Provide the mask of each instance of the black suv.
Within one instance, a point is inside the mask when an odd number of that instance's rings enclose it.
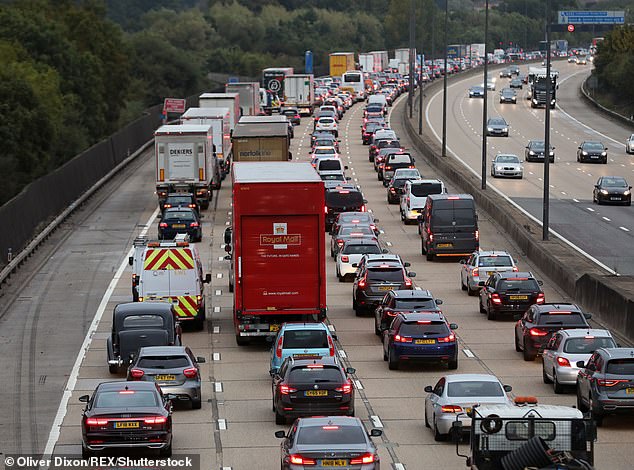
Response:
[[[369,149],[369,161],[372,162],[374,161],[374,157],[378,154],[379,150],[385,148],[396,148],[400,149],[401,145],[398,140],[390,139],[379,139],[372,144]]]
[[[590,411],[597,425],[601,425],[605,414],[631,412],[634,407],[634,348],[600,348],[595,351],[586,364],[580,360],[576,365],[581,368],[577,377],[577,408],[583,412]]]
[[[357,271],[353,286],[353,309],[358,316],[365,311],[373,311],[387,292],[396,289],[413,289],[414,287],[411,278],[415,277],[415,273],[406,271],[404,265],[399,261],[386,261],[378,263],[366,263]]]
[[[163,211],[170,208],[177,207],[188,207],[194,209],[197,214],[200,215],[200,205],[197,200],[195,195],[192,193],[169,193],[166,198],[161,205],[161,210]]]
[[[434,299],[430,290],[393,290],[388,292],[383,298],[375,310],[375,334],[379,336],[388,328],[394,318],[398,313],[415,312],[433,312],[442,313],[439,306],[444,302],[440,299]]]
[[[607,164],[608,159],[607,154],[607,148],[601,141],[585,141],[578,147],[577,154],[577,162],[581,163],[586,162],[597,162]]]
[[[330,231],[331,227],[340,213],[345,212],[357,211],[362,212],[366,211],[366,201],[358,187],[354,185],[346,184],[342,184],[335,187],[327,189],[325,195],[325,204],[326,216],[325,225],[326,231]]]
[[[276,424],[281,425],[285,424],[287,417],[292,417],[322,415],[341,415],[354,416],[354,386],[348,375],[355,373],[355,369],[349,367],[344,369],[336,357],[323,357],[301,358],[287,357],[273,377],[272,387],[273,407]]]
[[[570,303],[548,303],[550,304],[532,305],[515,326],[514,332],[515,340],[515,348],[517,352],[523,352],[524,361],[533,361],[542,348],[548,343],[554,332],[563,329],[589,328],[587,320],[591,318],[591,314],[583,312],[577,305]]]
[[[531,272],[496,272],[490,276],[487,280],[479,283],[482,287],[480,291],[479,307],[480,313],[486,313],[489,320],[495,320],[499,314],[506,313],[519,314],[524,313],[532,304],[543,304],[545,300],[544,294],[541,288],[542,281],[537,281]]]

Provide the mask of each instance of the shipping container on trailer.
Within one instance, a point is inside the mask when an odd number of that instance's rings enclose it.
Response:
[[[260,86],[258,82],[235,82],[225,84],[225,93],[239,93],[239,103],[241,115],[260,115],[260,97],[259,90]]]

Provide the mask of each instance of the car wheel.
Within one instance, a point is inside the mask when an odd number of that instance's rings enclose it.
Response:
[[[397,370],[399,367],[399,362],[398,358],[394,358],[394,353],[393,355],[392,349],[388,349],[388,368],[391,370]]]
[[[458,367],[458,362],[457,357],[456,359],[448,361],[448,369],[451,370],[456,370]]]
[[[335,257],[335,255],[333,250],[331,247],[330,252],[330,257],[333,258]]]
[[[426,254],[426,249],[424,240],[421,237],[421,254],[424,255]],[[419,226],[419,234],[420,232],[420,224]]]
[[[441,434],[438,430],[435,418],[434,419],[434,429],[433,427],[434,433],[434,440],[437,442],[442,442],[447,440],[448,435],[446,434]]]
[[[553,390],[555,394],[560,394],[564,392],[564,387],[558,382],[555,370],[553,370]]]
[[[236,334],[236,342],[238,346],[246,346],[250,344],[250,340],[249,338],[240,336]]]
[[[607,156],[603,161],[603,162],[601,163],[606,164],[608,163]]]
[[[275,424],[278,425],[285,425],[286,423],[286,418],[282,415],[276,411],[275,414]]]
[[[192,409],[201,409],[202,403],[201,397],[200,396],[197,398],[195,398],[191,400]]]
[[[355,299],[353,298],[352,304],[352,308],[355,312],[356,313],[358,309],[358,307]]]
[[[379,172],[377,175],[377,177],[378,181],[382,181],[383,179],[382,174]]]
[[[469,296],[474,296],[478,294],[479,289],[471,289],[469,285],[467,283],[466,289]]]
[[[170,442],[168,446],[164,448],[159,450],[159,456],[162,457],[171,457],[172,455],[172,443],[170,439]]]
[[[515,333],[514,332],[515,348],[516,352],[521,352],[521,349],[517,338],[517,334]]]
[[[483,305],[482,302],[481,298],[479,298],[479,312],[485,314],[483,313],[487,313],[486,310]]]
[[[375,315],[374,328],[375,333],[377,336],[381,336],[382,331],[379,326],[381,324],[379,323]]]
[[[547,376],[544,366],[542,369],[542,379],[544,384],[551,384],[552,382],[552,380]]]
[[[434,259],[434,254],[432,253],[428,253],[430,252],[426,251],[426,260],[429,261],[433,261]]]
[[[117,365],[109,364],[109,373],[112,374],[118,374],[119,372],[119,368]]]
[[[487,304],[486,313],[487,311],[487,320],[496,320],[497,318],[497,313],[493,310],[489,304]]]
[[[388,357],[386,352],[384,348],[383,349],[383,360],[386,361],[388,360]]]
[[[580,411],[584,413],[588,411],[588,407],[587,406],[583,401],[580,390],[579,384],[577,381],[577,391],[576,395],[577,401],[577,407]]]
[[[82,455],[82,459],[88,459],[93,456],[93,451],[90,450],[84,447],[83,443],[82,445],[81,454]]]
[[[424,419],[425,427],[430,428],[432,428],[431,427],[428,420],[427,410],[425,406]]]
[[[468,291],[468,288],[463,281],[463,280],[461,275],[460,282],[461,290],[464,291]]]
[[[589,406],[592,418],[595,420],[597,427],[601,427],[603,424],[604,414],[596,409],[596,408],[591,395],[589,397]]]
[[[532,353],[529,352],[525,341],[524,340],[523,349],[523,356],[524,360],[528,362],[530,361],[534,361],[536,356],[536,354]]]

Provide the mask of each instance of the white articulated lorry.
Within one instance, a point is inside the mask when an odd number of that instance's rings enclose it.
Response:
[[[314,98],[314,78],[312,74],[297,74],[293,75],[286,75],[285,80],[283,102],[285,107],[289,107],[293,106],[298,108],[300,114],[311,116],[313,114]]]
[[[225,84],[225,93],[239,93],[239,105],[242,115],[249,115],[254,116],[260,114],[260,86],[258,82],[235,82]]]

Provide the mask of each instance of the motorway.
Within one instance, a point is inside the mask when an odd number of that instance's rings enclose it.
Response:
[[[620,274],[634,275],[634,207],[595,205],[592,201],[592,189],[600,175],[623,175],[631,185],[634,181],[634,159],[625,153],[625,141],[632,131],[626,127],[608,119],[587,105],[580,96],[580,85],[590,72],[592,65],[583,66],[557,61],[552,64],[559,72],[558,106],[551,113],[551,145],[555,146],[555,164],[550,167],[550,227],[582,250],[600,261],[608,268]],[[459,158],[477,174],[481,174],[482,99],[469,99],[467,91],[470,86],[482,83],[482,73],[476,76],[450,81],[447,98],[447,140],[448,152]],[[529,100],[524,99],[527,87],[518,91],[517,104],[499,104],[498,91],[508,85],[509,79],[496,77],[496,92],[489,91],[488,117],[503,116],[510,125],[510,137],[488,137],[487,169],[497,152],[516,154],[523,159],[524,149],[530,139],[544,139],[544,109],[531,109]],[[494,180],[487,171],[487,184],[499,190],[533,216],[542,221],[543,163],[528,163],[524,163],[524,180]],[[576,149],[583,140],[601,140],[608,149],[608,165],[576,163]],[[427,124],[432,128],[430,138],[441,141],[442,129],[442,90],[429,96],[426,107]],[[527,73],[527,66],[521,66],[521,73]],[[497,70],[489,75],[497,77]]]
[[[153,162],[147,154],[100,192],[38,251],[3,290],[1,360],[7,377],[15,377],[14,390],[6,390],[10,398],[1,411],[3,431],[0,445],[4,453],[53,451],[57,454],[80,454],[81,439],[79,395],[92,392],[98,382],[114,379],[107,371],[105,345],[115,303],[131,300],[127,255],[133,237],[147,229],[152,237],[156,231],[156,200],[153,191]],[[208,361],[200,367],[204,381],[202,410],[175,409],[174,454],[200,453],[203,469],[270,469],[279,467],[279,441],[272,435],[277,429],[271,409],[268,344],[263,342],[246,347],[236,346],[231,317],[232,298],[227,286],[227,264],[221,238],[230,216],[230,187],[226,180],[203,220],[204,239],[199,245],[202,260],[214,279],[207,291],[208,324],[203,332],[185,332],[183,342]],[[384,232],[382,238],[387,247],[412,263],[416,285],[432,290],[435,297],[444,299],[443,309],[449,320],[459,324],[460,357],[458,371],[495,373],[519,395],[535,395],[544,403],[573,405],[575,400],[573,392],[558,396],[541,379],[541,363],[525,363],[513,345],[513,321],[488,322],[478,311],[477,300],[460,290],[458,262],[451,260],[428,262],[421,255],[416,226],[403,226],[396,206],[387,206],[385,192],[367,159],[367,148],[360,143],[361,104],[347,112],[340,125],[343,157],[350,168],[348,172],[361,187]],[[384,468],[430,468],[459,469],[466,468],[450,443],[437,443],[423,422],[424,385],[433,385],[447,370],[438,366],[413,366],[389,372],[370,318],[356,318],[351,308],[351,285],[337,282],[333,261],[327,259],[329,320],[337,331],[342,359],[356,368],[357,414],[369,427],[382,425],[385,435],[377,439]],[[598,435],[596,468],[628,469],[634,457],[634,425],[626,418],[607,418]],[[560,289],[537,271],[486,213],[479,212],[482,249],[506,249],[519,261],[520,269],[533,270],[544,283],[547,301],[567,300]],[[293,141],[293,155],[306,162],[312,122],[304,117]],[[395,117],[392,123],[406,148],[412,146]],[[426,178],[436,174],[420,157],[416,164]],[[447,181],[450,191],[457,188]]]

